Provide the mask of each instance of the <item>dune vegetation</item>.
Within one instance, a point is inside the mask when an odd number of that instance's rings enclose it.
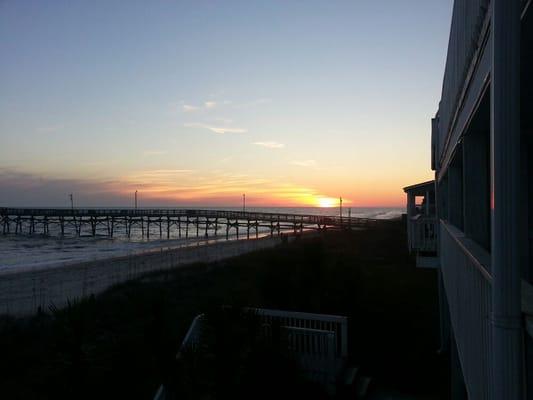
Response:
[[[438,353],[437,271],[417,269],[407,251],[404,226],[399,220],[366,230],[335,232],[300,238],[272,249],[263,250],[217,263],[202,264],[154,274],[112,288],[99,296],[79,301],[73,300],[68,308],[54,309],[29,318],[0,317],[0,378],[4,399],[116,398],[151,399],[162,382],[180,382],[183,376],[175,357],[181,342],[193,318],[200,313],[208,313],[222,305],[259,307],[349,316],[349,350],[351,362],[373,378],[375,392],[397,393],[415,398],[446,398],[447,376],[447,361]],[[274,373],[264,380],[264,393],[283,393],[282,385],[287,385],[287,374]],[[221,399],[234,367],[219,360],[229,375],[211,392]],[[264,368],[246,378],[258,390]],[[182,399],[195,397],[183,388]],[[303,383],[292,380],[301,394]],[[237,381],[234,387],[243,387],[248,383]],[[318,397],[318,391],[310,391]]]

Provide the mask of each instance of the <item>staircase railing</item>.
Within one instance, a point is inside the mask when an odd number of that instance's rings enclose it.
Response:
[[[285,333],[289,354],[291,354],[298,363],[309,380],[323,385],[326,391],[331,394],[335,393],[337,379],[339,374],[345,366],[348,353],[347,337],[348,325],[348,317],[342,316],[286,311],[255,308],[246,308],[245,311],[253,312],[258,316],[262,328],[262,332],[268,340],[275,326]],[[181,344],[177,357],[179,358],[183,351],[196,348],[200,345],[202,334],[205,324],[205,317],[203,313],[194,318]],[[165,400],[165,388],[161,386],[153,400]]]

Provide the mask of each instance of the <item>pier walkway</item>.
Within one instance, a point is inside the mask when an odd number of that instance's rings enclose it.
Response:
[[[196,209],[121,209],[13,208],[0,208],[0,224],[2,228],[2,234],[35,234],[67,236],[101,236],[114,237],[118,228],[130,238],[133,229],[140,230],[141,237],[155,235],[170,238],[171,232],[176,231],[179,237],[195,233],[195,236],[208,236],[210,231],[217,235],[219,229],[225,229],[227,239],[233,229],[237,236],[240,228],[249,239],[251,234],[258,237],[261,226],[272,236],[288,230],[296,232],[311,229],[321,230],[330,229],[352,229],[376,224],[380,220],[364,218],[302,214],[273,213],[246,211],[206,210]]]

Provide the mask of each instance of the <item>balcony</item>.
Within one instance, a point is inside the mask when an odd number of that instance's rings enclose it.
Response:
[[[435,254],[437,251],[437,240],[438,236],[437,232],[438,226],[436,217],[432,216],[427,216],[419,214],[411,218],[408,222],[408,226],[411,232],[409,233],[410,241],[409,246],[411,250],[420,253],[426,253]]]
[[[434,181],[429,181],[403,188],[407,196],[407,221],[408,243],[409,251],[417,256],[417,266],[423,268],[438,268],[438,223],[435,211],[435,185]]]

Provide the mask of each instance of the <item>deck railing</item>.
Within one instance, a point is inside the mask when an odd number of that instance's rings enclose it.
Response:
[[[281,326],[306,329],[310,331],[333,332],[335,339],[335,357],[340,358],[345,358],[348,354],[347,334],[348,328],[348,322],[347,317],[341,316],[288,311],[264,309],[249,309],[257,313],[261,319],[262,325],[271,325],[276,324]]]
[[[334,338],[333,348],[326,348],[317,342],[315,347],[305,350],[315,354],[319,353],[326,358],[333,355],[336,358],[346,358],[348,355],[348,345],[347,341],[348,323],[347,317],[343,316],[297,312],[277,310],[253,308],[246,308],[246,311],[255,312],[260,319],[264,332],[269,329],[264,329],[275,325],[286,328],[294,328],[291,334],[301,337],[306,332],[314,336],[317,332],[326,333],[327,339]],[[193,321],[181,345],[180,350],[197,346],[201,337],[201,332],[204,322],[204,314],[199,314]],[[294,344],[294,349],[304,352],[304,349],[298,346],[296,338]]]
[[[337,376],[343,366],[343,358],[337,356],[336,345],[336,333],[332,331],[283,326],[282,330],[286,333],[289,354],[293,355],[299,364],[305,376],[310,380],[324,386],[329,393],[335,393],[335,389]]]
[[[492,353],[491,348],[492,338],[491,323],[490,319],[492,310],[491,293],[490,257],[481,249],[468,239],[460,231],[442,221],[441,226],[441,269],[449,307],[452,326],[469,399],[477,400],[482,399],[492,399],[491,394],[492,381],[491,360]]]
[[[187,349],[195,350],[199,346],[201,338],[202,331],[205,319],[204,314],[200,314],[194,318],[183,340],[178,352],[177,357],[178,359],[181,355],[181,352]]]
[[[453,10],[453,16],[450,34],[442,92],[442,96],[439,108],[439,136],[438,143],[439,159],[444,146],[446,137],[452,129],[457,110],[464,92],[468,84],[468,78],[477,51],[480,47],[481,34],[483,30],[483,24],[489,8],[490,0],[455,0]]]
[[[329,393],[334,394],[338,375],[344,366],[348,353],[347,340],[348,322],[347,317],[342,316],[253,308],[246,308],[245,311],[252,312],[258,316],[262,328],[262,332],[268,340],[274,326],[279,327],[286,334],[288,350],[299,364],[307,378],[324,386]],[[201,313],[193,321],[180,347],[177,357],[181,356],[182,352],[188,349],[193,349],[200,345],[201,338],[205,322],[205,316]],[[165,396],[165,391],[162,385],[155,396],[155,400],[163,400]]]
[[[433,216],[418,215],[411,218],[408,222],[408,233],[409,247],[411,251],[432,253],[437,251],[438,231],[437,219]]]

